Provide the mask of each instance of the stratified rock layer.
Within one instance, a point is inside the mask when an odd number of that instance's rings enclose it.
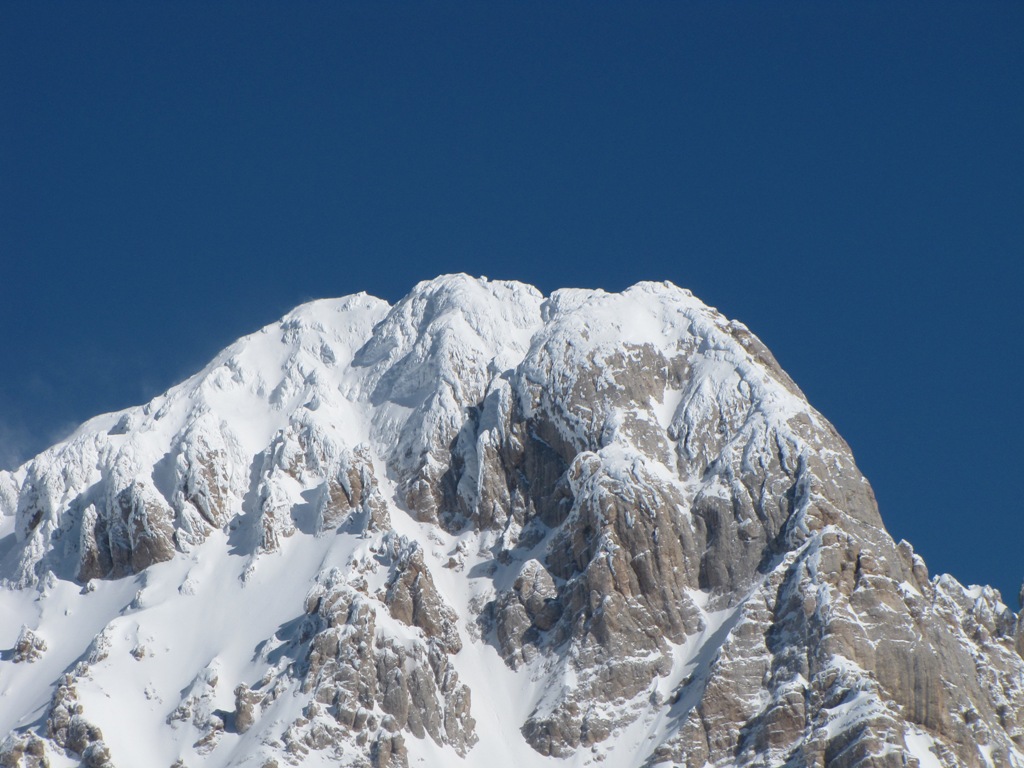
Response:
[[[92,765],[131,765],[144,738],[152,759],[178,765],[405,765],[540,766],[557,756],[570,765],[676,766],[1024,766],[1024,629],[996,592],[930,574],[908,543],[893,543],[848,448],[751,333],[672,285],[643,283],[621,294],[565,289],[545,298],[529,286],[452,276],[420,284],[394,307],[363,295],[309,304],[224,351],[202,372],[141,408],[100,417],[14,473],[0,473],[0,559],[4,604],[26,627],[8,639],[0,676],[11,692],[0,701],[0,765],[41,765],[50,758]]]

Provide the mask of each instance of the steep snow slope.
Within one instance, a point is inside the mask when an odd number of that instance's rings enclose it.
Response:
[[[366,295],[313,302],[226,349],[200,373],[142,407],[98,417],[13,473],[0,473],[0,734],[0,764],[213,766],[326,765],[649,765],[1024,766],[1024,629],[994,591],[932,578],[907,543],[893,544],[847,447],[751,333],[673,285],[642,283],[621,294],[563,289],[546,298],[529,286],[449,275],[419,285],[394,307]]]

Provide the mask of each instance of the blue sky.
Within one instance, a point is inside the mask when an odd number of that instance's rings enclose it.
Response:
[[[1022,503],[1021,288],[1024,266],[1024,5],[1018,2],[802,3],[51,3],[7,2],[0,14],[0,466],[13,466],[92,414],[142,402],[189,374],[236,337],[273,320],[301,301],[363,290],[395,301],[418,280],[453,270],[523,280],[548,291],[565,285],[621,289],[641,279],[671,280],[749,325],[850,443],[895,537],[910,539],[935,571],[998,586],[1012,607],[1024,572]]]

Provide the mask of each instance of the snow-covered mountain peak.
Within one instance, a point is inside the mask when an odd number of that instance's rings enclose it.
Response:
[[[420,283],[394,306],[365,294],[311,302],[228,347],[200,372],[144,405],[97,417],[14,472],[0,472],[0,702],[0,763],[16,765],[329,765],[647,765],[1003,766],[1024,766],[1024,627],[991,590],[966,590],[949,577],[933,579],[908,543],[893,544],[848,448],[751,332],[670,283],[641,283],[620,293],[566,288],[546,296],[524,284],[451,274]]]

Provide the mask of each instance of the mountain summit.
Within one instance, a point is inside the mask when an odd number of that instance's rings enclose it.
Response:
[[[394,306],[364,294],[309,303],[222,351],[204,370],[145,405],[91,419],[66,439],[0,479],[0,766],[476,766],[518,768],[553,766],[1024,767],[1024,625],[990,587],[965,588],[948,576],[933,577],[907,542],[893,543],[847,446],[752,333],[672,284],[641,283],[619,294],[567,288],[545,296],[531,286],[455,275],[421,283]]]

